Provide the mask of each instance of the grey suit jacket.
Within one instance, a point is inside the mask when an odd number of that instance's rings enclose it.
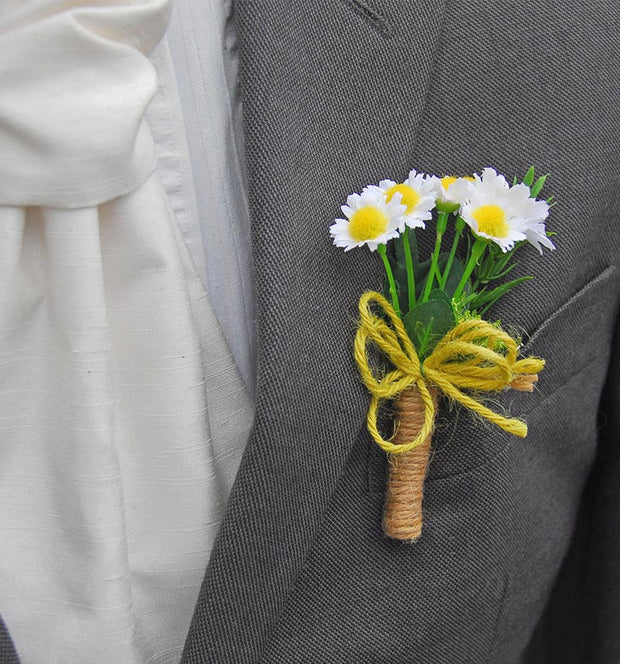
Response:
[[[258,305],[259,356],[256,419],[200,593],[182,663],[285,664],[306,663],[465,664],[618,664],[620,660],[620,351],[614,339],[620,289],[620,104],[620,5],[614,0],[542,0],[533,4],[518,0],[322,0],[306,3],[277,0],[236,0]],[[518,271],[536,277],[500,301],[493,315],[522,329],[530,351],[548,360],[535,395],[502,393],[497,402],[529,420],[530,434],[524,441],[473,419],[469,413],[442,405],[425,496],[425,524],[422,538],[412,546],[390,541],[380,531],[386,461],[364,429],[368,399],[352,357],[357,301],[362,291],[381,287],[381,265],[365,249],[344,253],[332,245],[327,231],[347,194],[384,177],[403,178],[411,167],[431,173],[464,174],[490,165],[507,174],[524,174],[530,163],[551,174],[548,189],[558,200],[549,221],[558,250],[541,259],[535,251],[523,251]]]

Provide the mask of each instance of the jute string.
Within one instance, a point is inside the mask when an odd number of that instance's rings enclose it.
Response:
[[[518,359],[518,343],[498,327],[480,319],[467,320],[456,325],[439,341],[430,355],[421,362],[401,320],[387,300],[379,293],[368,291],[361,296],[359,304],[360,321],[355,340],[354,353],[362,379],[372,395],[367,415],[367,427],[376,443],[391,456],[404,455],[430,442],[434,425],[438,394],[444,394],[510,433],[522,437],[527,436],[527,425],[521,419],[504,417],[488,408],[475,397],[462,391],[467,388],[475,392],[492,392],[510,388],[531,391],[539,373],[544,367],[544,360],[533,357]],[[405,398],[404,404],[397,403],[396,433],[387,441],[378,430],[377,417],[380,404],[385,400],[395,399],[400,396]],[[373,343],[387,358],[393,369],[375,377],[369,363],[368,348]],[[409,464],[396,464],[390,459],[390,476],[388,493],[396,471],[409,469]],[[423,485],[426,463],[422,471],[410,476]],[[379,307],[388,322],[371,310],[373,304]],[[421,506],[422,485],[411,489],[419,497]],[[415,407],[405,395],[406,391],[415,396]],[[384,519],[384,525],[393,520],[391,515]],[[399,499],[394,505],[402,505],[404,501]],[[415,463],[416,467],[421,465],[418,459]]]
[[[388,454],[389,472],[383,518],[383,527],[385,534],[392,538],[412,542],[420,536],[422,528],[422,504],[424,483],[430,456],[432,433],[421,444],[401,455]],[[396,403],[397,428],[392,441],[397,445],[406,444],[417,436],[424,423],[424,404],[417,388],[413,387],[402,392]],[[431,396],[436,406],[437,392],[434,388],[430,388]]]

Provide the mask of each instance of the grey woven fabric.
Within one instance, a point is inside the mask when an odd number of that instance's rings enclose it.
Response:
[[[259,355],[256,420],[203,583],[182,664],[406,663],[443,664],[617,664],[620,660],[620,365],[617,317],[620,288],[620,104],[620,7],[615,0],[521,2],[517,0],[318,0],[308,3],[279,0],[236,0],[251,194],[252,231],[258,311]],[[491,165],[508,174],[522,174],[531,163],[552,174],[548,186],[559,202],[549,221],[559,250],[541,260],[535,251],[525,251],[516,272],[537,277],[502,300],[493,314],[522,330],[530,351],[548,359],[536,395],[503,394],[497,403],[528,417],[531,435],[520,441],[443,404],[425,496],[425,526],[421,541],[409,547],[384,538],[380,526],[386,463],[364,429],[367,397],[351,355],[358,295],[381,284],[381,264],[364,250],[345,253],[332,246],[327,230],[347,194],[384,177],[401,178],[411,169],[460,174]],[[16,655],[0,623],[0,663],[13,664]]]
[[[183,664],[407,663],[434,664],[615,664],[620,662],[620,356],[618,321],[620,240],[620,5],[614,0],[523,2],[519,0],[316,0],[310,4],[283,0],[236,0],[250,185],[253,246],[258,310],[259,358],[255,424],[208,567],[185,648]],[[345,254],[332,246],[327,230],[347,194],[384,177],[402,178],[409,169],[460,174],[491,165],[508,174],[523,174],[530,163],[551,174],[548,186],[559,202],[549,221],[559,250],[541,260],[534,251],[524,252],[517,272],[537,277],[502,300],[493,314],[522,330],[530,351],[544,356],[548,362],[535,396],[505,393],[497,404],[527,416],[531,435],[520,441],[443,404],[425,496],[425,526],[421,541],[411,546],[391,542],[380,531],[386,460],[370,440],[363,423],[368,399],[351,354],[359,294],[381,284],[381,265],[363,249]],[[18,657],[0,620],[0,664],[14,664]]]
[[[620,286],[619,136],[620,6],[613,0],[525,3],[516,0],[334,1],[236,0],[236,18],[240,45],[258,309],[259,356],[256,421],[206,574],[186,646],[182,664],[215,663],[558,664],[616,664],[620,659],[620,576],[615,562],[620,555],[619,434],[617,373],[605,385],[612,349]],[[379,287],[381,267],[364,249],[345,254],[331,245],[327,230],[347,194],[384,177],[403,177],[409,169],[460,174],[491,165],[508,174],[523,174],[531,162],[550,174],[549,189],[559,201],[549,220],[559,249],[541,259],[535,251],[524,251],[517,272],[537,277],[502,300],[494,315],[522,330],[531,350],[549,361],[535,395],[504,393],[498,403],[528,417],[531,432],[526,440],[515,439],[456,410],[441,413],[425,500],[425,528],[421,540],[411,547],[386,540],[380,529],[385,461],[369,439],[363,424],[368,400],[351,355],[357,300],[364,289]]]
[[[0,617],[0,664],[19,664],[19,659],[9,633],[1,616]]]

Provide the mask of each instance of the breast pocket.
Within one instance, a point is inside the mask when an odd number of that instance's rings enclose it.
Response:
[[[606,373],[613,331],[616,297],[613,287],[617,268],[611,264],[588,282],[530,334],[524,336],[523,355],[534,355],[546,359],[546,366],[541,374],[534,393],[525,393],[509,390],[493,396],[486,403],[499,412],[528,419],[528,413],[545,408],[546,403],[561,388],[568,393],[579,392],[581,386],[591,393],[602,386]],[[461,475],[486,465],[509,446],[523,441],[474,416],[464,408],[442,399],[437,417],[427,481]],[[384,491],[385,457],[375,444],[369,443],[374,448],[369,451],[369,479],[371,493]]]

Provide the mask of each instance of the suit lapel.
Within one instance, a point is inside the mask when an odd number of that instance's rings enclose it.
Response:
[[[380,262],[363,250],[345,253],[332,247],[327,230],[349,192],[387,176],[400,177],[416,164],[413,151],[442,21],[443,0],[375,3],[326,0],[302,5],[278,0],[238,0],[235,4],[249,179],[257,303],[259,348],[255,422],[208,567],[185,648],[183,662],[257,662],[313,542],[325,508],[363,424],[367,399],[351,356],[357,300],[364,289],[381,286]]]

